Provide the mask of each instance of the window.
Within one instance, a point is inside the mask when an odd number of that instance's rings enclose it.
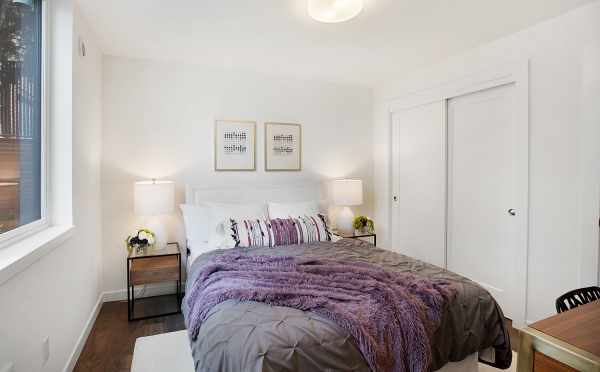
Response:
[[[0,0],[0,241],[16,236],[37,226],[43,225],[45,212],[44,146],[43,73],[43,19],[42,0]]]

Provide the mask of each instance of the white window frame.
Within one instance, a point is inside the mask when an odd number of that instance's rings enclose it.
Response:
[[[49,163],[49,124],[48,96],[49,88],[49,54],[48,41],[49,19],[48,0],[42,0],[42,39],[41,44],[42,48],[41,53],[41,110],[40,114],[41,124],[40,132],[42,137],[40,149],[41,163],[40,212],[41,218],[37,220],[0,234],[0,249],[5,248],[37,233],[48,228],[50,224],[48,218],[49,214],[49,179],[48,175]]]

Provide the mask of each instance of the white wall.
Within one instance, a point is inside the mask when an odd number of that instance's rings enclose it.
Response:
[[[16,372],[51,372],[64,370],[99,297],[100,283],[100,225],[100,156],[101,124],[101,55],[88,29],[70,0],[52,0],[53,38],[56,54],[52,59],[53,67],[62,69],[62,77],[55,82],[61,97],[54,96],[54,100],[61,103],[63,115],[53,116],[62,120],[62,125],[70,128],[72,118],[72,183],[75,232],[69,240],[0,286],[0,368],[10,361],[14,363]],[[84,59],[72,54],[73,50],[71,42],[80,36],[87,41],[88,56]],[[50,336],[50,360],[42,366],[42,341],[46,336]],[[60,152],[67,156],[71,154],[71,145],[69,136],[62,132]],[[71,179],[63,174],[58,183]],[[74,100],[71,105],[71,88]]]
[[[102,268],[101,173],[102,107],[102,67],[103,57],[95,36],[77,8],[74,23],[74,40],[76,44],[73,54],[73,143],[73,198],[75,205],[73,213],[76,226],[80,230],[82,242],[84,246],[89,244],[89,257],[83,257],[79,262],[90,269],[90,279],[96,287],[94,292],[90,294],[96,300],[101,290]],[[80,48],[82,42],[85,46],[85,56],[81,55]]]
[[[226,186],[254,187],[271,184],[281,185],[343,177],[358,177],[365,180],[366,202],[361,210],[369,213],[372,188],[372,110],[371,91],[365,88],[275,77],[188,65],[111,57],[104,58],[104,94],[103,161],[102,165],[104,290],[117,292],[125,287],[125,237],[140,224],[133,215],[133,184],[135,180],[154,178],[172,179],[176,182],[178,200],[183,201],[183,187],[187,183],[208,188]],[[257,120],[257,172],[214,172],[213,167],[213,136],[215,119]],[[303,127],[303,155],[301,172],[264,172],[264,121],[301,123]],[[174,216],[171,220],[171,238],[183,242],[181,228]]]
[[[599,106],[600,92],[600,1],[594,3],[448,60],[438,65],[415,72],[399,71],[397,76],[380,85],[374,92],[375,111],[374,150],[375,218],[379,225],[383,245],[389,247],[390,166],[389,159],[389,120],[387,107],[389,102],[406,94],[447,82],[510,60],[530,59],[530,198],[529,279],[527,320],[532,321],[554,314],[554,299],[567,290],[597,282],[598,254],[598,214],[600,207],[600,177],[598,164],[600,144]]]

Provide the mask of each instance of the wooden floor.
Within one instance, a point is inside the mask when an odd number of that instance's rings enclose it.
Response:
[[[127,301],[104,303],[74,370],[76,372],[129,372],[133,355],[135,340],[140,337],[176,331],[185,329],[185,325],[181,314],[139,321],[127,322]],[[154,299],[153,310],[159,311],[168,310],[174,301],[173,296],[165,296]],[[510,320],[508,323],[513,351],[518,349],[519,339],[518,331],[512,328]],[[143,311],[144,304],[140,303],[139,310]]]
[[[133,355],[135,340],[140,337],[176,331],[185,329],[184,319],[181,314],[131,322],[127,320],[127,301],[104,303],[77,363],[74,372],[129,372]],[[152,311],[168,312],[175,300],[174,296],[165,296],[153,299]],[[143,313],[147,304],[136,302],[136,307]]]

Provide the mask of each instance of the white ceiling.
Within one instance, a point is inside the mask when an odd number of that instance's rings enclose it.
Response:
[[[111,55],[167,60],[175,60],[314,79],[369,85],[384,80],[386,76],[436,62],[449,56],[519,30],[594,0],[368,0],[364,11],[356,18],[348,22],[337,24],[322,24],[308,18],[305,0],[79,0],[82,12],[95,31],[105,53]]]

